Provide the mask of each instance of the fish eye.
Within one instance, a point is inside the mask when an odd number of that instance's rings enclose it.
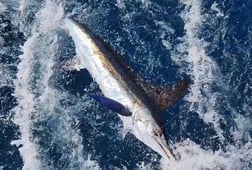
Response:
[[[153,132],[154,135],[158,137],[161,137],[163,133],[162,134],[162,130],[158,129],[155,129]]]

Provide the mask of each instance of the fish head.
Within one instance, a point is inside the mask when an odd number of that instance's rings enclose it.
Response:
[[[170,150],[168,145],[167,144],[164,136],[163,131],[155,121],[151,115],[151,113],[149,109],[145,107],[141,107],[136,110],[134,110],[132,115],[133,117],[134,123],[133,134],[141,141],[146,145],[163,157],[165,159],[170,160],[168,161],[175,160],[175,158]]]

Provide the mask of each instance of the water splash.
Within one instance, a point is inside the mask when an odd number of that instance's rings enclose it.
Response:
[[[219,92],[212,87],[220,86],[224,86],[225,83],[221,80],[223,76],[220,72],[217,63],[205,52],[209,44],[202,38],[200,38],[201,28],[206,19],[201,10],[201,1],[199,0],[192,1],[182,0],[181,3],[185,5],[181,15],[185,23],[185,36],[180,39],[181,43],[172,57],[175,62],[182,67],[181,72],[184,72],[192,77],[193,81],[193,85],[191,86],[190,93],[187,97],[187,101],[192,102],[190,109],[197,112],[201,119],[203,119],[205,123],[210,123],[214,125],[214,128],[218,135],[218,138],[223,142],[225,141],[224,132],[219,125],[221,124],[220,120],[226,120],[220,113],[218,100]],[[179,162],[172,165],[173,169],[181,169],[185,167],[188,169],[239,169],[242,167],[249,170],[251,157],[248,153],[251,151],[251,138],[247,143],[243,144],[236,140],[234,145],[228,145],[225,147],[225,151],[220,149],[214,152],[211,150],[204,150],[197,144],[189,140],[182,141],[176,144],[176,152],[180,153],[181,159]],[[217,17],[222,17],[222,13],[216,7],[216,2],[212,6],[212,10],[218,12]],[[245,132],[241,129],[250,127],[244,124],[239,126],[240,131],[235,134],[238,134]],[[237,117],[236,120],[238,126],[242,121],[243,116]],[[231,106],[228,112],[235,112]],[[238,138],[240,139],[239,134]]]
[[[79,124],[78,117],[78,111],[85,106],[79,106],[77,100],[73,107],[72,101],[77,99],[72,97],[66,92],[56,88],[52,82],[57,82],[57,80],[52,80],[60,72],[58,65],[58,59],[65,49],[61,49],[62,42],[61,27],[61,21],[64,16],[64,8],[60,2],[51,0],[47,0],[42,3],[35,3],[28,1],[22,1],[19,8],[21,16],[20,23],[20,28],[28,38],[22,48],[23,54],[19,57],[21,61],[18,66],[17,80],[15,82],[15,96],[18,102],[17,108],[13,109],[15,113],[13,122],[19,126],[21,134],[21,138],[11,143],[18,145],[24,164],[23,169],[55,169],[68,168],[72,169],[99,168],[97,163],[84,154],[84,150],[82,142],[82,137],[78,128]],[[32,16],[26,11],[35,12]]]
[[[218,67],[214,60],[206,54],[205,48],[209,45],[202,39],[198,37],[201,25],[202,25],[203,17],[201,13],[201,1],[187,1],[185,0],[181,2],[185,4],[185,9],[181,15],[185,23],[185,28],[186,34],[183,39],[184,43],[180,44],[177,48],[180,54],[185,54],[180,57],[176,55],[172,58],[175,62],[180,64],[185,63],[189,63],[186,72],[191,75],[193,80],[193,84],[191,87],[191,93],[188,95],[187,100],[192,103],[190,109],[196,111],[203,120],[207,123],[213,123],[218,132],[222,131],[218,125],[221,118],[216,109],[215,108],[217,98],[215,92],[211,88],[214,84],[214,82],[220,79],[221,75],[217,75],[218,71]],[[219,134],[220,138],[223,135]]]
[[[19,56],[21,61],[17,67],[18,71],[16,75],[17,77],[15,84],[15,94],[14,94],[18,101],[18,105],[14,108],[15,113],[13,121],[15,124],[19,125],[21,135],[21,139],[11,142],[18,146],[21,155],[23,159],[24,164],[23,169],[39,169],[41,166],[38,153],[39,148],[38,147],[33,139],[32,130],[32,116],[39,114],[35,108],[35,96],[32,92],[30,81],[32,76],[34,75],[32,68],[34,57],[36,54],[36,44],[38,43],[41,32],[38,30],[34,29],[31,36],[25,43],[22,48],[23,54]],[[57,15],[57,10],[53,10],[42,13],[48,8],[48,5],[53,5],[49,2],[40,12],[37,18],[38,21],[43,20],[43,23],[37,23],[40,24],[46,24],[48,29],[45,31],[49,31],[49,28],[54,29],[55,27],[54,23],[49,22],[52,20],[46,20],[46,18],[54,18],[56,16],[58,20],[63,16],[55,15],[55,13],[55,11]],[[50,69],[51,65],[49,64],[45,70],[44,82],[46,83],[50,73]],[[60,11],[62,11],[62,7],[59,7]],[[52,45],[56,43],[52,41]]]
[[[5,3],[4,5],[1,1],[0,3],[0,13],[3,13],[6,9]]]
[[[27,51],[26,49],[31,49],[35,37],[32,37],[24,44],[23,49],[24,53],[20,57],[21,61],[18,67],[17,80],[15,83],[16,88],[15,91],[15,97],[18,99],[19,103],[17,107],[14,110],[16,114],[15,115],[13,121],[15,124],[19,125],[21,135],[21,139],[14,141],[12,141],[12,144],[14,144],[21,148],[19,148],[19,150],[21,155],[23,159],[24,164],[23,169],[39,169],[40,165],[40,161],[36,158],[38,158],[37,152],[38,148],[37,147],[31,140],[32,139],[31,130],[32,123],[30,118],[31,114],[35,112],[34,107],[34,102],[33,100],[34,96],[30,93],[28,88],[26,87],[29,87],[28,81],[29,82],[30,69],[29,68],[30,63],[30,59],[32,56],[32,52],[29,50]]]

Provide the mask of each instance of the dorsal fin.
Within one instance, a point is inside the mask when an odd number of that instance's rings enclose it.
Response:
[[[141,81],[140,85],[145,91],[150,98],[153,99],[158,106],[160,110],[160,111],[164,111],[165,109],[173,104],[180,98],[184,95],[189,86],[189,84],[192,82],[189,80],[182,80],[168,88],[160,87],[156,87],[148,84],[142,81]]]

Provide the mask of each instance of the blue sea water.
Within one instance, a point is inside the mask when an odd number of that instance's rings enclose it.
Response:
[[[22,0],[2,0],[0,4],[0,107],[0,169],[130,169],[168,169],[160,160],[160,156],[142,143],[129,133],[124,137],[123,125],[119,117],[114,113],[92,101],[87,95],[92,92],[98,92],[99,88],[86,70],[76,71],[68,71],[62,68],[62,64],[75,56],[75,46],[71,38],[64,29],[63,18],[70,15],[79,21],[88,25],[93,31],[104,39],[125,58],[141,77],[152,84],[166,86],[170,85],[181,79],[190,78],[193,83],[185,97],[166,110],[165,115],[167,122],[165,129],[167,140],[179,160],[171,164],[169,169],[252,169],[252,73],[252,47],[252,1],[246,0],[203,1],[199,0],[77,0],[70,1],[58,0],[31,1]]]

